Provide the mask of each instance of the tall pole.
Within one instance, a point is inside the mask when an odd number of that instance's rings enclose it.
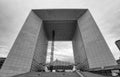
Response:
[[[55,35],[55,31],[53,29],[52,34],[52,38],[51,51],[51,55],[50,62],[53,62],[54,58],[54,41]]]

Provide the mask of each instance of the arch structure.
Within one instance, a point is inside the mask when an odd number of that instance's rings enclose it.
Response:
[[[76,68],[76,69],[80,69],[87,70],[92,68],[96,68],[108,66],[116,65],[116,62],[113,56],[104,39],[96,23],[93,18],[88,9],[35,9],[31,11],[27,18],[12,47],[9,54],[0,71],[0,75],[4,77],[5,76],[11,76],[28,72],[36,72],[40,70],[44,69],[44,65],[46,61],[46,56],[48,41],[51,41],[52,39],[52,32],[54,29],[55,33],[55,41],[72,41],[73,48],[74,54],[75,64],[77,65]]]

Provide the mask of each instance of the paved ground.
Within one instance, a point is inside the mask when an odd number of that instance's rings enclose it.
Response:
[[[88,72],[83,72],[79,74],[76,72],[28,72],[30,73],[20,74],[22,75],[12,76],[15,77],[107,77],[109,76],[104,76],[96,74],[95,74]],[[81,74],[83,75],[80,75]]]
[[[88,72],[82,72],[83,76],[86,77],[113,77],[111,76],[103,76],[101,75]]]
[[[75,72],[40,72],[42,73],[38,72],[30,72],[32,73],[27,73],[15,76],[13,77],[81,77]]]

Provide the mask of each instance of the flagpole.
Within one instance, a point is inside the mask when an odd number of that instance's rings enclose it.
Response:
[[[51,50],[51,54],[50,63],[52,63],[54,59],[54,43],[55,35],[55,31],[53,29],[52,34],[52,39]]]

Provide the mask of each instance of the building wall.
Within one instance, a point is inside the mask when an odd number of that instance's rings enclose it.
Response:
[[[73,46],[74,56],[75,64],[77,65],[76,68],[77,69],[88,69],[88,65],[87,58],[84,45],[83,40],[81,36],[80,29],[79,31],[78,24],[76,30],[77,31],[75,31],[72,42]]]
[[[47,45],[48,42],[42,25],[43,24],[41,19],[33,12],[31,12],[27,19],[14,43],[13,47],[12,47],[8,56],[4,63],[2,68],[0,71],[0,77],[4,77],[11,76],[15,75],[32,71],[38,71],[45,68],[44,67],[43,65],[44,65],[46,57]],[[115,65],[117,64],[105,41],[96,24],[89,11],[87,11],[83,16],[78,19],[78,27],[75,34],[73,38],[73,46],[75,58],[75,63],[78,64],[77,69],[82,69],[93,68],[106,66]]]
[[[78,23],[79,27],[82,37],[84,44],[85,49],[88,61],[89,67],[92,68],[101,67],[105,66],[116,65],[116,62],[112,54],[105,41],[102,35],[97,26],[97,25],[94,20],[90,14],[90,13],[88,10],[80,19],[79,17]]]
[[[45,69],[44,68],[44,67],[46,60],[47,48],[48,42],[45,31],[44,31],[43,27],[44,25],[41,26],[41,27],[37,41],[37,42],[34,55],[32,64],[31,68],[31,72],[32,71],[36,72],[35,71],[37,72]]]
[[[0,76],[3,77],[11,76],[27,72],[31,71],[30,70],[33,58],[33,55],[35,51],[35,47],[37,42],[38,35],[41,27],[42,21],[36,14],[33,13],[35,12],[31,12],[24,24],[19,34],[14,43],[13,47],[12,47],[8,56],[4,64],[3,65],[2,69],[0,71]]]

